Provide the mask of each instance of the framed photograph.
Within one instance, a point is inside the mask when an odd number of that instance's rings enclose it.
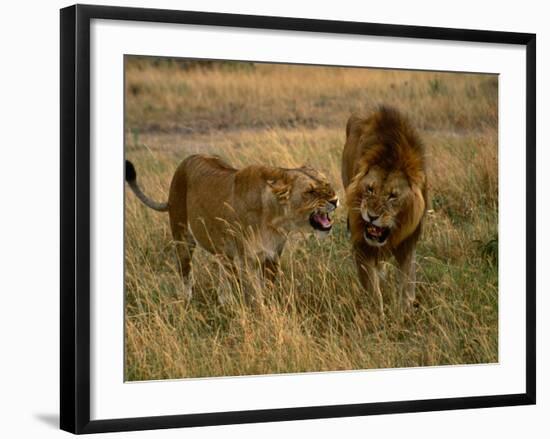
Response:
[[[87,433],[535,404],[535,38],[533,34],[228,14],[76,5],[61,10],[61,428],[74,433]]]

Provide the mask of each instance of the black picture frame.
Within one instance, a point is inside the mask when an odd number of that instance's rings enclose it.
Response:
[[[75,434],[152,429],[340,417],[535,404],[536,398],[535,302],[536,274],[536,189],[535,185],[536,101],[536,34],[520,33],[306,19],[119,7],[76,5],[60,10],[61,157],[61,219],[60,364],[60,428]],[[91,19],[121,20],[296,31],[444,40],[522,45],[526,47],[526,157],[527,161],[526,232],[526,392],[515,394],[341,405],[143,417],[138,418],[90,420],[90,148],[90,23]]]

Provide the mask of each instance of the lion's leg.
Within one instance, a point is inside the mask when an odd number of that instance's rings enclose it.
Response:
[[[265,279],[263,270],[264,268],[264,262],[256,257],[248,257],[242,261],[241,270],[241,287],[246,303],[256,307],[263,302],[263,290],[265,286]]]
[[[384,318],[384,312],[382,292],[381,293],[378,269],[376,265],[376,261],[372,258],[368,258],[359,251],[355,250],[355,258],[360,282],[367,292],[375,294],[378,302],[378,311],[381,317]]]
[[[191,261],[196,244],[188,223],[187,198],[187,192],[186,181],[184,173],[184,168],[180,166],[174,175],[170,190],[168,202],[168,211],[173,239],[175,243],[178,266],[182,278],[184,289],[184,294],[189,300],[192,296],[192,276],[190,275],[191,267]]]
[[[222,260],[218,266],[218,286],[216,290],[218,297],[218,302],[222,305],[228,305],[233,298],[231,291],[233,290],[233,286],[238,284],[238,277],[231,263]]]
[[[220,305],[225,305],[239,300],[239,291],[241,294],[241,300],[245,303],[251,305],[259,304],[261,295],[260,291],[263,285],[263,280],[257,266],[246,263],[241,260],[231,261],[224,258],[220,261],[219,268],[219,284],[217,290],[218,298]]]
[[[272,284],[274,283],[276,278],[279,271],[279,258],[268,258],[262,262],[262,273],[265,280]]]
[[[395,254],[399,266],[400,288],[400,302],[401,310],[406,312],[411,309],[415,301],[416,263],[416,254],[414,246],[410,245]]]
[[[183,281],[184,287],[183,291],[186,298],[191,300],[192,294],[192,289],[193,285],[191,271],[191,261],[196,244],[194,239],[188,230],[181,229],[174,234],[175,245],[179,271]]]
[[[191,268],[191,262],[196,243],[192,235],[188,225],[185,198],[178,203],[171,204],[169,212],[171,229],[176,251],[178,266],[183,283],[183,291],[186,298],[191,299],[192,295],[192,278],[190,274]]]
[[[234,287],[238,287],[240,284],[240,279],[238,267],[231,261],[221,257],[218,267],[218,283],[217,292],[218,300],[221,305],[226,305],[235,299],[233,292]]]

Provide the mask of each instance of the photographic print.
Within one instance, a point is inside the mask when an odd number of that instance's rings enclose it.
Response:
[[[61,9],[60,86],[61,119],[60,427],[68,432],[89,433],[406,413],[536,404],[536,34],[528,33],[259,16],[204,12],[77,5]]]
[[[126,55],[124,60],[125,138],[125,381],[132,381],[493,363],[498,361],[498,75],[446,72],[151,57]]]

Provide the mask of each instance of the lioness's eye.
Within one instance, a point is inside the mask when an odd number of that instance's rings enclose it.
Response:
[[[369,185],[370,186],[367,186],[366,190],[368,194],[372,194],[374,191],[373,186]]]

